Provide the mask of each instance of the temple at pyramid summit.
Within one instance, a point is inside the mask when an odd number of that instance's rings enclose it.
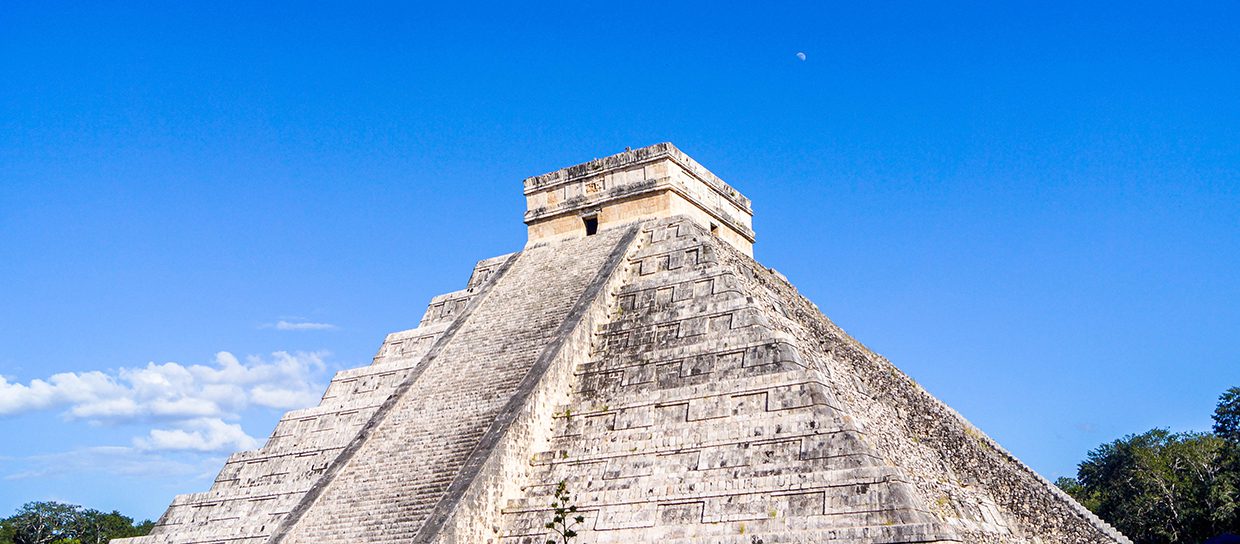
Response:
[[[415,327],[387,335],[370,365],[338,372],[317,405],[285,414],[261,449],[232,454],[208,491],[176,496],[149,536],[113,541],[128,544],[543,544],[550,535],[556,489],[562,481],[581,520],[575,544],[992,543],[1125,543],[1129,541],[1025,465],[883,358],[846,334],[779,274],[753,260],[752,206],[747,197],[666,142],[525,179],[527,245],[518,252],[480,260],[462,290],[434,297]]]

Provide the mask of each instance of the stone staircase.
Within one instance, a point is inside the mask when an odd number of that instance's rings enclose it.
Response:
[[[380,407],[410,375],[471,299],[485,291],[495,270],[513,256],[507,255],[478,262],[467,289],[435,297],[427,308],[418,328],[389,334],[370,365],[341,371],[333,377],[319,405],[286,413],[261,449],[232,454],[207,492],[177,495],[150,535],[126,540],[129,544],[168,543],[255,544],[266,541],[288,514],[306,495]]]

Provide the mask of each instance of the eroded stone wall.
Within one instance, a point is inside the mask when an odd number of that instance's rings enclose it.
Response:
[[[1127,542],[884,361],[844,334],[782,278],[685,219],[648,222],[640,246],[630,255],[627,277],[610,302],[609,321],[598,329],[589,362],[578,367],[571,401],[556,410],[554,434],[546,450],[532,458],[522,493],[505,507],[502,543],[527,544],[544,543],[553,489],[562,480],[577,494],[575,503],[587,520],[580,526],[581,544],[655,542],[687,544],[829,542],[900,543],[926,542],[1031,543]]]
[[[960,541],[958,534],[929,511],[900,467],[891,465],[855,425],[819,372],[799,353],[795,337],[775,327],[769,308],[752,296],[740,270],[719,261],[720,242],[690,220],[684,219],[647,223],[642,245],[629,256],[628,280],[617,290],[607,323],[598,329],[590,361],[578,368],[572,400],[557,411],[555,433],[548,450],[533,458],[525,489],[505,510],[504,543],[529,544],[545,542],[552,491],[561,480],[577,493],[576,504],[586,518],[578,541],[584,544],[647,542],[689,543],[818,542],[909,542]]]

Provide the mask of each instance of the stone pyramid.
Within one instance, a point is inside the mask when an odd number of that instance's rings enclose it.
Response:
[[[752,260],[751,202],[671,144],[658,144],[524,180],[529,243],[521,252],[479,261],[464,290],[434,297],[417,328],[388,335],[371,365],[337,373],[318,406],[287,413],[261,449],[232,454],[208,492],[177,496],[150,536],[128,539],[128,544],[317,544],[400,543],[543,544],[554,491],[564,481],[582,517],[575,544],[929,543],[1081,543],[1129,541],[1030,469],[888,362],[843,332],[779,274]]]

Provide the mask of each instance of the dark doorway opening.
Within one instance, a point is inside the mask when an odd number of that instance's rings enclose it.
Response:
[[[598,229],[598,221],[597,216],[591,216],[589,217],[585,217],[583,218],[586,234],[588,236],[596,234]]]

